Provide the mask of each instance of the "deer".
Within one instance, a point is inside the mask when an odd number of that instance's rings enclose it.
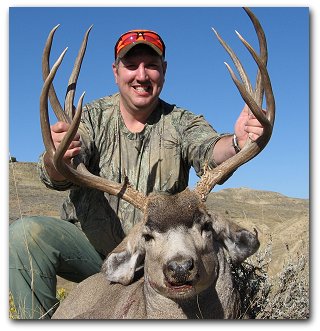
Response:
[[[259,41],[259,55],[237,31],[238,36],[251,55],[258,67],[255,87],[253,88],[241,63],[232,49],[221,37],[216,30],[213,30],[219,41],[230,56],[239,74],[241,82],[237,77],[229,64],[225,63],[233,81],[245,102],[264,128],[263,135],[254,141],[248,138],[244,147],[232,157],[213,169],[207,167],[193,190],[187,188],[183,191],[172,195],[162,192],[150,193],[147,197],[134,188],[126,176],[120,184],[90,173],[82,162],[74,158],[72,164],[65,164],[62,158],[74,136],[81,128],[81,112],[84,93],[80,97],[74,112],[73,104],[76,85],[87,44],[88,36],[92,26],[87,30],[69,80],[68,89],[63,110],[56,95],[53,85],[53,80],[66,52],[66,48],[50,70],[49,57],[54,33],[58,26],[54,27],[48,37],[44,50],[42,64],[44,82],[40,98],[40,119],[43,139],[46,151],[56,168],[63,176],[76,185],[98,189],[109,194],[118,196],[142,211],[142,218],[122,241],[105,259],[100,272],[82,281],[77,286],[60,305],[52,317],[54,319],[210,319],[233,319],[239,317],[240,307],[240,298],[232,277],[231,266],[242,262],[257,251],[260,245],[256,228],[252,232],[213,212],[208,211],[205,204],[207,197],[217,183],[260,153],[268,143],[272,134],[275,117],[275,101],[267,68],[268,51],[265,34],[259,21],[249,8],[244,8],[254,27]],[[51,137],[48,110],[48,98],[58,119],[70,123],[70,129],[56,150]],[[266,110],[261,108],[265,96]]]

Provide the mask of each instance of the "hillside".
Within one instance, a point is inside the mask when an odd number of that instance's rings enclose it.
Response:
[[[222,214],[249,229],[255,228],[258,230],[262,251],[272,238],[272,258],[268,272],[273,275],[279,272],[289,257],[296,257],[297,253],[308,255],[309,245],[309,200],[292,198],[273,192],[251,190],[247,188],[239,188],[235,189],[227,189],[209,194],[207,205],[210,211]],[[9,190],[9,222],[13,222],[22,215],[40,215],[59,216],[60,205],[68,192],[59,192],[48,189],[39,181],[35,163],[14,162],[9,164],[9,177],[10,181]]]
[[[304,199],[290,198],[275,192],[261,191],[252,190],[245,188],[240,188],[236,189],[226,189],[216,193],[211,193],[208,198],[207,203],[208,209],[225,215],[237,223],[249,229],[257,228],[261,244],[262,250],[272,238],[272,261],[270,265],[270,273],[274,274],[280,271],[288,255],[294,256],[298,253],[307,252],[309,245],[309,200]]]

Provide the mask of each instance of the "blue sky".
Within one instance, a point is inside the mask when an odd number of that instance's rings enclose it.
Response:
[[[220,132],[233,132],[233,125],[243,106],[243,102],[229,75],[223,61],[232,62],[213,34],[211,27],[215,28],[239,55],[253,82],[257,67],[233,30],[239,31],[253,46],[257,47],[257,39],[251,23],[245,12],[239,7],[145,8],[112,7],[88,8],[12,7],[9,13],[9,153],[20,161],[36,161],[43,148],[39,123],[39,97],[42,85],[41,68],[41,59],[44,43],[51,28],[57,24],[61,24],[55,35],[51,57],[52,63],[65,47],[69,48],[55,81],[55,87],[62,103],[70,72],[84,33],[89,26],[93,25],[77,89],[77,96],[86,91],[85,102],[117,92],[111,69],[113,58],[113,46],[120,34],[130,29],[137,28],[153,29],[161,35],[166,43],[168,67],[162,98],[170,103],[174,103],[197,114],[202,114]],[[277,113],[273,137],[264,151],[253,160],[241,167],[224,185],[215,187],[214,191],[231,187],[245,187],[278,192],[292,197],[309,198],[309,78],[309,7],[251,7],[263,26],[267,37],[269,53],[268,67],[276,100]],[[189,184],[193,186],[197,179],[192,173]]]

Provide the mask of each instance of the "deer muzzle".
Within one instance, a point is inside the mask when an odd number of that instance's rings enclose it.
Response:
[[[178,258],[168,261],[164,267],[164,274],[167,281],[171,286],[179,287],[180,286],[191,286],[197,277],[197,270],[194,259],[191,256],[186,258]]]

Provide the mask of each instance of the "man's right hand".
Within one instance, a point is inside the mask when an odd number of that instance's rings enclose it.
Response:
[[[70,126],[68,123],[62,122],[60,121],[51,126],[51,133],[54,145],[56,149],[57,149]],[[80,153],[81,147],[80,135],[78,132],[73,139],[66,152],[63,158],[64,162],[70,165],[71,163],[71,159]],[[49,158],[48,158],[46,154],[44,156],[44,162],[47,172],[51,179],[57,181],[62,181],[66,179],[57,171]]]
[[[67,123],[63,122],[58,122],[51,126],[51,133],[54,144],[56,149],[57,149],[69,128],[71,126]],[[66,163],[69,164],[71,163],[71,159],[75,156],[79,154],[81,150],[81,146],[80,135],[81,134],[77,133],[76,134],[68,148],[63,158]]]

